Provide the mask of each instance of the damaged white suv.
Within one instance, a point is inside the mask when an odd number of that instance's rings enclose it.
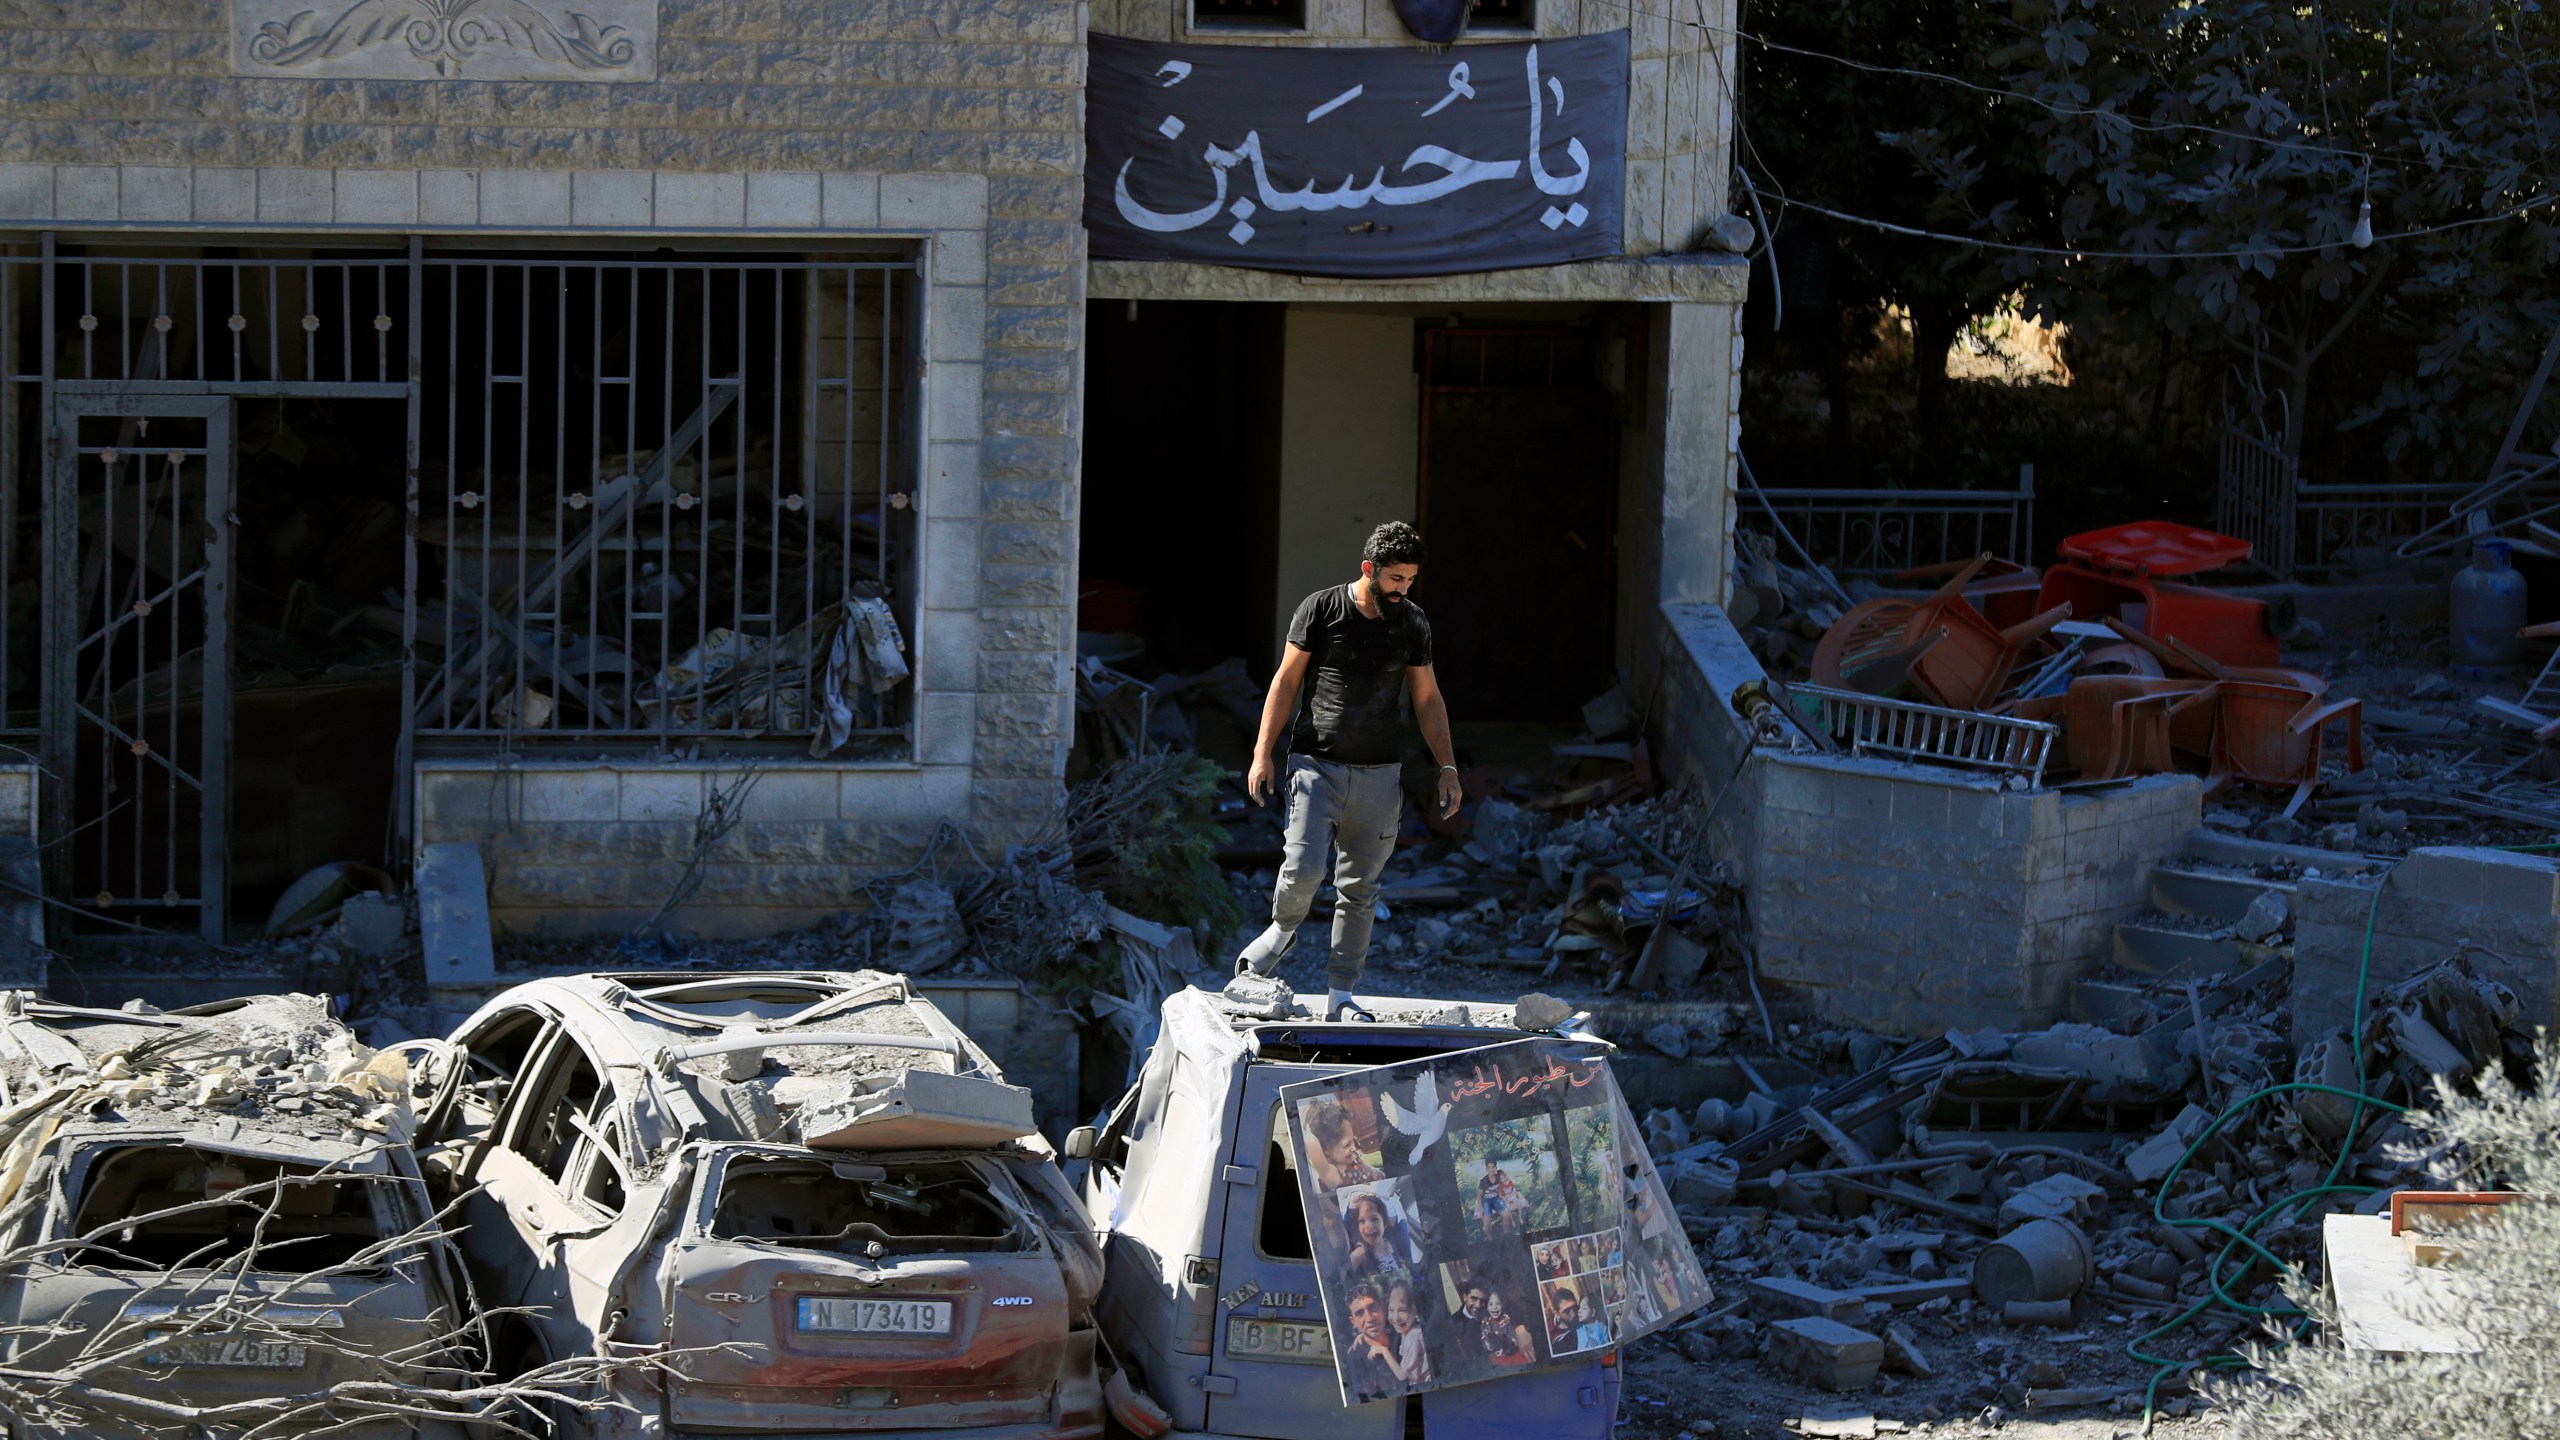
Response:
[[[429,1173],[465,1201],[467,1257],[492,1307],[496,1373],[503,1377],[586,1356],[627,1360],[541,1416],[557,1433],[652,1437],[725,1434],[1002,1436],[1004,1440],[1084,1440],[1102,1429],[1092,1315],[1102,1259],[1049,1148],[1032,1127],[1030,1098],[901,976],[872,973],[671,971],[538,979],[503,992],[463,1024],[440,1056],[420,1140]]]
[[[0,1435],[16,1440],[75,1435],[462,1437],[462,1418],[478,1414],[476,1307],[407,1141],[411,1118],[401,1057],[366,1050],[316,995],[268,996],[176,1011],[86,1009],[0,991]]]

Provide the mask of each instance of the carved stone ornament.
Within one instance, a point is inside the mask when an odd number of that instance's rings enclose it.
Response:
[[[236,74],[317,78],[644,81],[656,79],[657,0],[318,0],[231,0],[234,69]]]

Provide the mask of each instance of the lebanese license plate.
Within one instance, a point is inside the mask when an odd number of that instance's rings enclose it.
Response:
[[[216,1333],[174,1338],[167,1332],[155,1332],[151,1337],[153,1344],[145,1357],[145,1364],[158,1365],[256,1369],[299,1369],[308,1364],[307,1344]]]
[[[1230,1316],[1228,1322],[1226,1351],[1230,1357],[1330,1365],[1334,1362],[1328,1327],[1322,1322],[1271,1320]]]
[[[797,1301],[797,1326],[802,1332],[936,1336],[948,1336],[952,1332],[953,1306],[949,1301],[803,1296]]]

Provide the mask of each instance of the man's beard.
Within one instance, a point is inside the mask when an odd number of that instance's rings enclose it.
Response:
[[[1378,595],[1386,603],[1392,605],[1399,605],[1404,603],[1406,596],[1400,592],[1390,592],[1381,590]]]

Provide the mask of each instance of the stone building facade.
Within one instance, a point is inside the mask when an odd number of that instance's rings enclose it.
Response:
[[[1089,513],[1087,406],[1144,377],[1087,372],[1088,322],[1143,326],[1170,306],[1230,305],[1276,342],[1269,471],[1383,476],[1357,503],[1288,478],[1249,565],[1269,596],[1330,564],[1354,530],[1415,508],[1410,414],[1328,456],[1302,421],[1329,382],[1372,409],[1411,406],[1414,376],[1382,362],[1444,320],[1511,332],[1580,327],[1607,348],[1610,506],[1613,598],[1607,650],[1637,672],[1658,655],[1662,603],[1722,597],[1742,264],[1697,242],[1724,212],[1733,55],[1723,5],[1686,24],[1584,0],[1540,0],[1528,25],[1482,38],[1633,32],[1625,259],[1413,282],[1324,281],[1177,264],[1088,264],[1082,227],[1084,38],[1091,33],[1273,45],[1413,45],[1382,0],[1312,0],[1305,27],[1213,27],[1160,0],[531,0],[550,29],[472,29],[465,7],[424,6],[425,27],[365,30],[342,0],[50,0],[0,21],[0,595],[0,757],[53,835],[133,826],[118,800],[171,788],[173,816],[218,815],[135,873],[63,869],[47,884],[115,921],[208,926],[205,856],[226,856],[229,921],[253,920],[277,886],[247,892],[241,835],[303,805],[292,775],[337,765],[346,708],[228,692],[284,636],[339,673],[322,638],[375,633],[374,658],[445,640],[399,689],[397,760],[363,772],[383,792],[372,852],[331,851],[310,835],[256,843],[268,867],[346,859],[399,866],[424,843],[480,842],[501,926],[613,930],[647,913],[691,864],[704,880],[684,928],[730,933],[780,929],[847,907],[863,879],[913,862],[947,820],[1001,840],[1055,804],[1070,742],[1078,609],[1100,520]],[[158,407],[241,448],[240,498],[313,428],[381,440],[407,567],[369,593],[225,598],[276,609],[256,636],[149,642],[117,606],[191,581],[142,561],[112,595],[120,544],[97,529],[113,485]],[[796,616],[773,597],[801,578],[749,532],[819,513],[882,536],[877,574],[912,667],[860,742],[811,758],[816,692],[714,725],[669,697],[669,674],[751,628],[778,645]],[[692,384],[715,431],[693,476],[661,466],[649,503],[771,506],[722,530],[575,544],[621,466],[644,490],[691,403],[670,397],[586,460],[470,460],[450,434],[478,429],[489,455],[561,418],[527,378],[543,344],[563,395],[621,385],[632,417],[658,337],[702,347]],[[724,545],[765,587],[651,652],[621,654],[620,702],[569,703],[602,686],[593,667],[559,678],[572,621],[540,607],[545,564],[614,572],[654,624],[715,589]],[[731,323],[778,356],[771,417],[720,417],[715,339]],[[205,515],[205,554],[251,556],[276,532],[233,508],[226,527]],[[478,698],[451,724],[416,719],[462,655]],[[696,826],[753,761],[737,825],[706,849]],[[473,383],[524,387],[506,424],[469,408]],[[634,319],[614,337],[598,274],[629,280]],[[195,745],[266,750],[270,772],[211,764]],[[177,456],[164,481],[191,496],[200,457]],[[149,714],[178,727],[158,749],[129,732]],[[200,325],[148,288],[171,273]],[[641,324],[641,274],[669,315]],[[528,597],[489,605],[463,579]],[[314,407],[380,406],[334,423]],[[727,481],[710,454],[736,440]]]

